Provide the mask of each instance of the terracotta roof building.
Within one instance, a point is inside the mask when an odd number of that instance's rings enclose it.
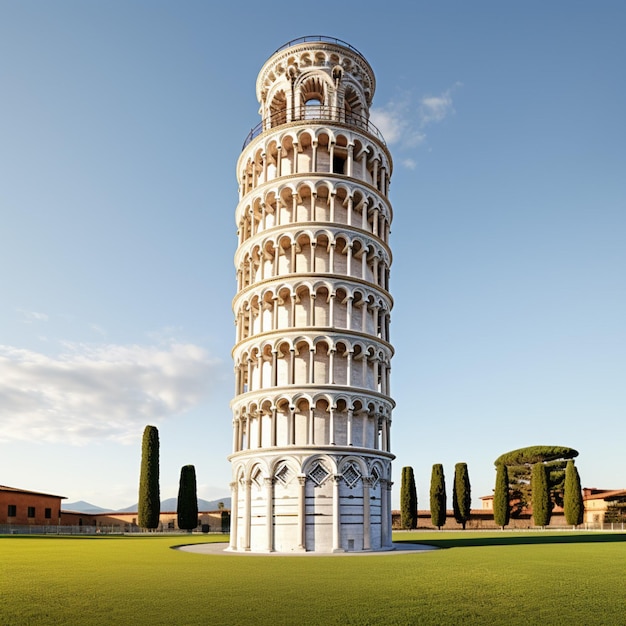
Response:
[[[61,500],[67,499],[63,496],[55,495],[0,485],[0,524],[33,525],[49,525],[58,524],[61,514]]]

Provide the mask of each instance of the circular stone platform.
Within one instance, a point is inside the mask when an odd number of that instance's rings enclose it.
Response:
[[[205,543],[176,546],[177,550],[199,554],[233,556],[275,556],[280,557],[317,556],[330,557],[361,556],[384,556],[426,552],[439,549],[436,547],[424,544],[402,543],[393,543],[393,550],[379,551],[357,552],[318,553],[314,552],[284,553],[275,552],[269,553],[247,552],[236,552],[227,550],[228,544],[215,542],[216,543]]]

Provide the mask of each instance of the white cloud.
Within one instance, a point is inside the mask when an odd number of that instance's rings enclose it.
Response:
[[[220,363],[200,347],[190,344],[173,343],[165,347],[145,346],[66,344],[62,353],[54,357],[10,346],[0,346],[0,441],[20,440],[69,443],[79,445],[95,440],[111,440],[128,442],[134,439],[147,423],[157,423],[191,409],[207,398],[220,372]]]
[[[91,323],[93,324],[90,324],[90,328],[99,335],[106,336],[106,331],[99,325],[95,323]]]
[[[402,129],[406,126],[406,122],[392,103],[387,105],[384,109],[373,108],[371,111],[371,120],[380,131],[388,144],[393,144],[397,142],[402,135]]]
[[[420,124],[422,128],[434,123],[439,123],[449,116],[455,113],[453,106],[452,93],[463,84],[457,81],[454,85],[439,95],[435,96],[425,96],[421,98],[419,110]]]
[[[429,124],[443,121],[450,113],[454,111],[452,105],[452,99],[448,92],[438,96],[429,96],[421,99],[420,112],[421,124],[424,126]]]
[[[413,147],[418,145],[424,141],[425,135],[414,124],[415,114],[409,98],[405,98],[387,103],[384,107],[371,109],[371,119],[374,124],[382,133],[386,141],[389,145],[396,144],[403,146]]]
[[[404,94],[398,99],[390,102],[379,108],[372,108],[371,113],[371,119],[374,125],[378,127],[389,145],[396,144],[399,150],[411,150],[425,143],[427,139],[426,128],[430,126],[441,122],[454,113],[452,93],[462,84],[457,83],[439,95],[424,96],[416,103],[414,98],[409,93]],[[415,169],[416,161],[410,157],[400,161],[406,168]]]
[[[24,309],[18,309],[18,311],[21,315],[23,323],[44,322],[48,321],[49,317],[47,314],[39,312],[23,310]]]

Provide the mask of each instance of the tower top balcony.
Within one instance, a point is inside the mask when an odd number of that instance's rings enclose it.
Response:
[[[363,58],[365,62],[365,57],[354,47],[350,44],[342,40],[324,35],[310,35],[297,38],[286,43],[279,47],[273,54],[280,52],[285,49],[290,48],[302,43],[319,42],[324,42],[342,46],[351,50]]]
[[[245,145],[261,132],[286,123],[315,121],[338,122],[344,124],[351,124],[374,135],[382,142],[382,136],[376,127],[369,123],[369,112],[375,89],[375,78],[373,70],[363,55],[351,45],[336,38],[317,35],[295,39],[277,49],[266,62],[259,73],[256,86],[256,92],[260,107],[261,123],[250,132]]]

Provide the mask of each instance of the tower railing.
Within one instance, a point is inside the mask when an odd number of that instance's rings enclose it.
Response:
[[[387,145],[380,130],[366,117],[357,113],[347,112],[344,108],[325,105],[316,105],[304,104],[292,111],[288,108],[272,111],[270,115],[251,129],[242,146],[242,150],[255,138],[265,131],[276,128],[284,124],[297,121],[336,122],[356,127],[376,137],[382,144]]]
[[[363,54],[353,46],[343,40],[323,35],[310,35],[294,39],[279,47],[273,54],[275,54],[285,49],[302,43],[313,42],[325,42],[340,45],[351,50],[363,58],[365,58]]]

